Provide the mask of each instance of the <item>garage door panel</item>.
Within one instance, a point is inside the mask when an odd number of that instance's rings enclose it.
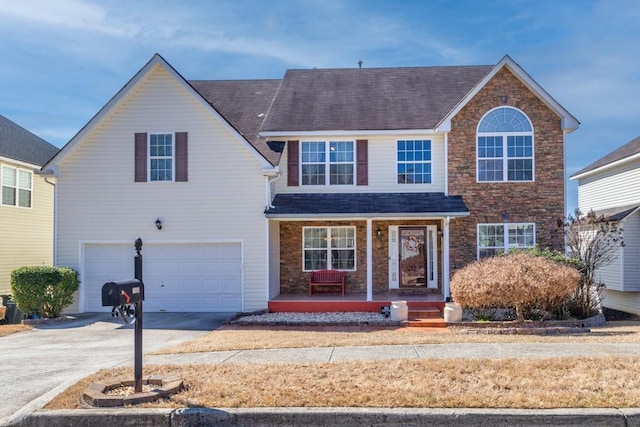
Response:
[[[159,245],[149,244],[143,248],[143,277],[145,285],[144,311],[223,311],[234,312],[242,310],[241,265],[241,245],[236,243],[228,244],[165,244]],[[113,280],[125,280],[133,277],[133,257],[135,253],[128,245],[91,244],[85,246],[85,279],[88,283],[85,294],[85,310],[90,311],[105,311],[111,308],[101,308],[101,287],[105,282]]]

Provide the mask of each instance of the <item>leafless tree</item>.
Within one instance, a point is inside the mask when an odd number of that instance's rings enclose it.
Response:
[[[569,215],[566,220],[557,222],[559,226],[563,228],[566,239],[567,256],[579,259],[583,265],[583,277],[580,285],[576,291],[575,299],[576,307],[585,317],[590,315],[593,310],[599,303],[599,292],[604,284],[596,283],[595,279],[597,270],[608,265],[619,256],[619,248],[624,246],[623,231],[618,222],[606,215],[598,215],[592,210],[585,215],[576,210],[574,215]]]

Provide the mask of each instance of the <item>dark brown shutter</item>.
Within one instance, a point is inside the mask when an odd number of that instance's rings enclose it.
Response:
[[[147,182],[147,133],[135,133],[135,150],[134,159],[135,168],[134,177],[135,182]]]
[[[357,160],[357,185],[368,185],[368,140],[356,140]]]
[[[175,182],[184,182],[188,181],[188,132],[176,132],[175,137]]]
[[[287,173],[288,178],[287,182],[288,186],[299,186],[299,141],[288,141],[288,145],[287,166],[288,166]]]

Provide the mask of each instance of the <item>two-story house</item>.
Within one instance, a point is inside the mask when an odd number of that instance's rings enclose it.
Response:
[[[270,302],[292,296],[322,299],[322,295],[307,296],[309,272],[322,269],[345,270],[347,296],[332,298],[326,309],[340,311],[341,298],[375,303],[403,291],[442,301],[449,296],[449,277],[453,270],[482,257],[514,248],[541,246],[562,249],[563,237],[555,224],[565,214],[564,153],[565,135],[578,127],[579,123],[507,55],[497,65],[475,66],[288,70],[282,80],[187,81],[159,55],[154,56],[43,169],[57,178],[56,264],[78,268],[83,285],[73,310],[101,311],[100,288],[105,281],[133,277],[133,240],[142,237],[146,311],[250,311],[268,308]]]
[[[631,141],[621,146],[572,175],[571,179],[578,181],[578,209],[585,214],[592,210],[598,214],[616,223],[623,231],[624,246],[617,246],[613,261],[596,271],[596,280],[605,285],[602,295],[602,306],[638,315],[640,311],[640,146],[640,136]]]
[[[0,114],[0,242],[0,295],[11,295],[10,282],[10,274],[15,268],[32,265],[51,265],[53,261],[54,180],[42,177],[37,174],[41,167],[58,152],[58,148],[52,145]]]

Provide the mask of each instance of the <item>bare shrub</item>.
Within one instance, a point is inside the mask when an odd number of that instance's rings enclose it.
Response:
[[[488,258],[468,265],[454,273],[450,283],[450,287],[453,299],[464,307],[469,308],[515,308],[518,322],[524,322],[524,311],[526,307],[537,306],[559,306],[574,293],[580,282],[581,274],[574,268],[558,264],[543,258],[527,253],[510,253],[504,256]]]
[[[598,215],[592,210],[584,215],[577,209],[574,216],[569,215],[565,221],[559,220],[557,225],[564,230],[566,238],[568,256],[579,260],[583,265],[583,277],[580,285],[570,303],[574,312],[583,317],[587,317],[599,308],[601,297],[601,291],[607,284],[597,283],[595,278],[598,270],[608,265],[620,255],[620,248],[624,247],[623,230],[620,226],[619,221],[609,216]]]

